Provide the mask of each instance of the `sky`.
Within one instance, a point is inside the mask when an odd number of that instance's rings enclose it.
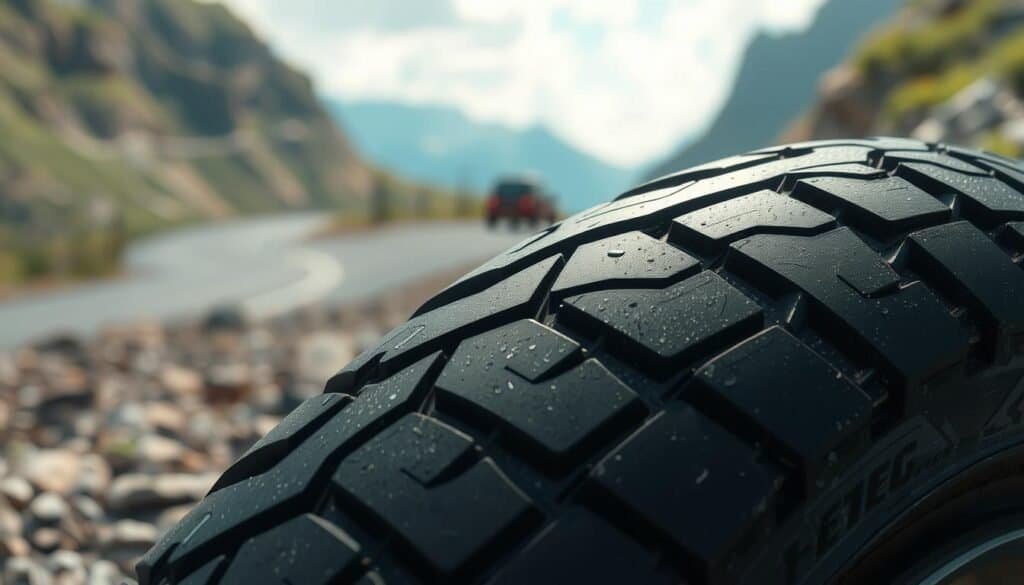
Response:
[[[321,95],[350,101],[381,100],[452,106],[476,120],[503,123],[517,128],[542,123],[579,149],[618,166],[638,166],[654,162],[700,131],[724,102],[744,47],[759,29],[777,35],[806,28],[823,0],[480,0],[223,0],[247,21],[282,57],[310,73]]]

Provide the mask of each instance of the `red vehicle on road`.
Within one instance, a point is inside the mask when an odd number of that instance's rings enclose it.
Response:
[[[488,197],[486,207],[486,221],[488,226],[494,227],[500,219],[507,219],[512,226],[517,226],[521,220],[533,226],[544,220],[550,225],[556,220],[557,212],[552,198],[544,193],[543,188],[539,182],[527,177],[512,177],[499,180]]]

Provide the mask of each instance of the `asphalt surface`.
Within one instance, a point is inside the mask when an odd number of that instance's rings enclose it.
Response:
[[[370,297],[394,287],[440,272],[483,261],[531,235],[527,231],[488,230],[480,222],[405,224],[334,238],[312,240],[308,237],[328,220],[323,214],[291,214],[208,225],[171,232],[132,245],[126,256],[126,274],[119,278],[0,301],[0,347],[11,347],[59,333],[92,334],[103,325],[149,318],[162,320],[199,314],[219,305],[240,305],[256,317],[268,316],[317,301],[341,302]]]

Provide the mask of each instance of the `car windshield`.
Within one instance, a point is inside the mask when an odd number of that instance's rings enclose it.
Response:
[[[528,183],[522,182],[504,182],[498,184],[495,190],[496,195],[501,199],[506,200],[516,199],[527,194],[533,190],[533,186]]]

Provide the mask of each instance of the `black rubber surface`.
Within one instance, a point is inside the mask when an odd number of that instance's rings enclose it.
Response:
[[[1024,438],[1021,359],[1024,352],[1024,168],[1000,157],[906,140],[876,139],[790,145],[734,157],[662,178],[546,229],[459,280],[328,382],[325,396],[309,399],[227,471],[210,494],[137,565],[141,583],[691,583],[824,583],[840,573],[871,537],[943,477]]]

